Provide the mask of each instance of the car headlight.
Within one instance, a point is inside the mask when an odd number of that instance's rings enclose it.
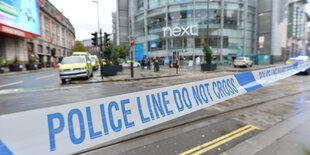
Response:
[[[64,72],[64,70],[63,69],[59,69],[59,72]]]

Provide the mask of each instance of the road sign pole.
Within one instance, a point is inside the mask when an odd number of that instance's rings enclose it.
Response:
[[[134,72],[133,68],[134,70],[133,65],[133,47],[131,47],[131,65],[130,63],[131,67],[131,75],[132,79],[134,76]]]
[[[134,39],[133,37],[130,38],[131,52],[131,64],[130,62],[131,67],[130,65],[131,71],[131,76],[133,79],[134,75],[133,61],[133,53]]]

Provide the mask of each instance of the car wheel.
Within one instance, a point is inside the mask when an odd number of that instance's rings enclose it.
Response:
[[[65,84],[66,83],[66,79],[61,79],[62,84]]]
[[[235,68],[238,66],[234,65],[234,69]]]

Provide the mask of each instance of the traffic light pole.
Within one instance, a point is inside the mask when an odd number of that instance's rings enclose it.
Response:
[[[103,47],[102,38],[102,31],[101,28],[99,33],[100,33],[99,37],[100,35],[99,42],[100,50],[99,54],[100,60],[100,74],[102,79],[103,79],[103,75],[102,68],[104,67],[103,64],[103,49],[102,45]]]
[[[103,51],[102,44],[103,46],[102,39],[102,30],[100,28],[100,35],[99,39],[100,53],[100,58],[101,56],[101,52]]]

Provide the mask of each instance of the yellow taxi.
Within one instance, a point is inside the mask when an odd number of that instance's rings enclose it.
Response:
[[[93,69],[94,70],[98,70],[99,64],[99,60],[97,56],[95,55],[91,55],[91,62]]]
[[[66,79],[82,78],[86,78],[87,79],[93,76],[93,72],[91,63],[90,59],[86,56],[67,56],[69,57],[64,57],[59,67],[59,72],[60,78],[63,84],[66,83]]]

